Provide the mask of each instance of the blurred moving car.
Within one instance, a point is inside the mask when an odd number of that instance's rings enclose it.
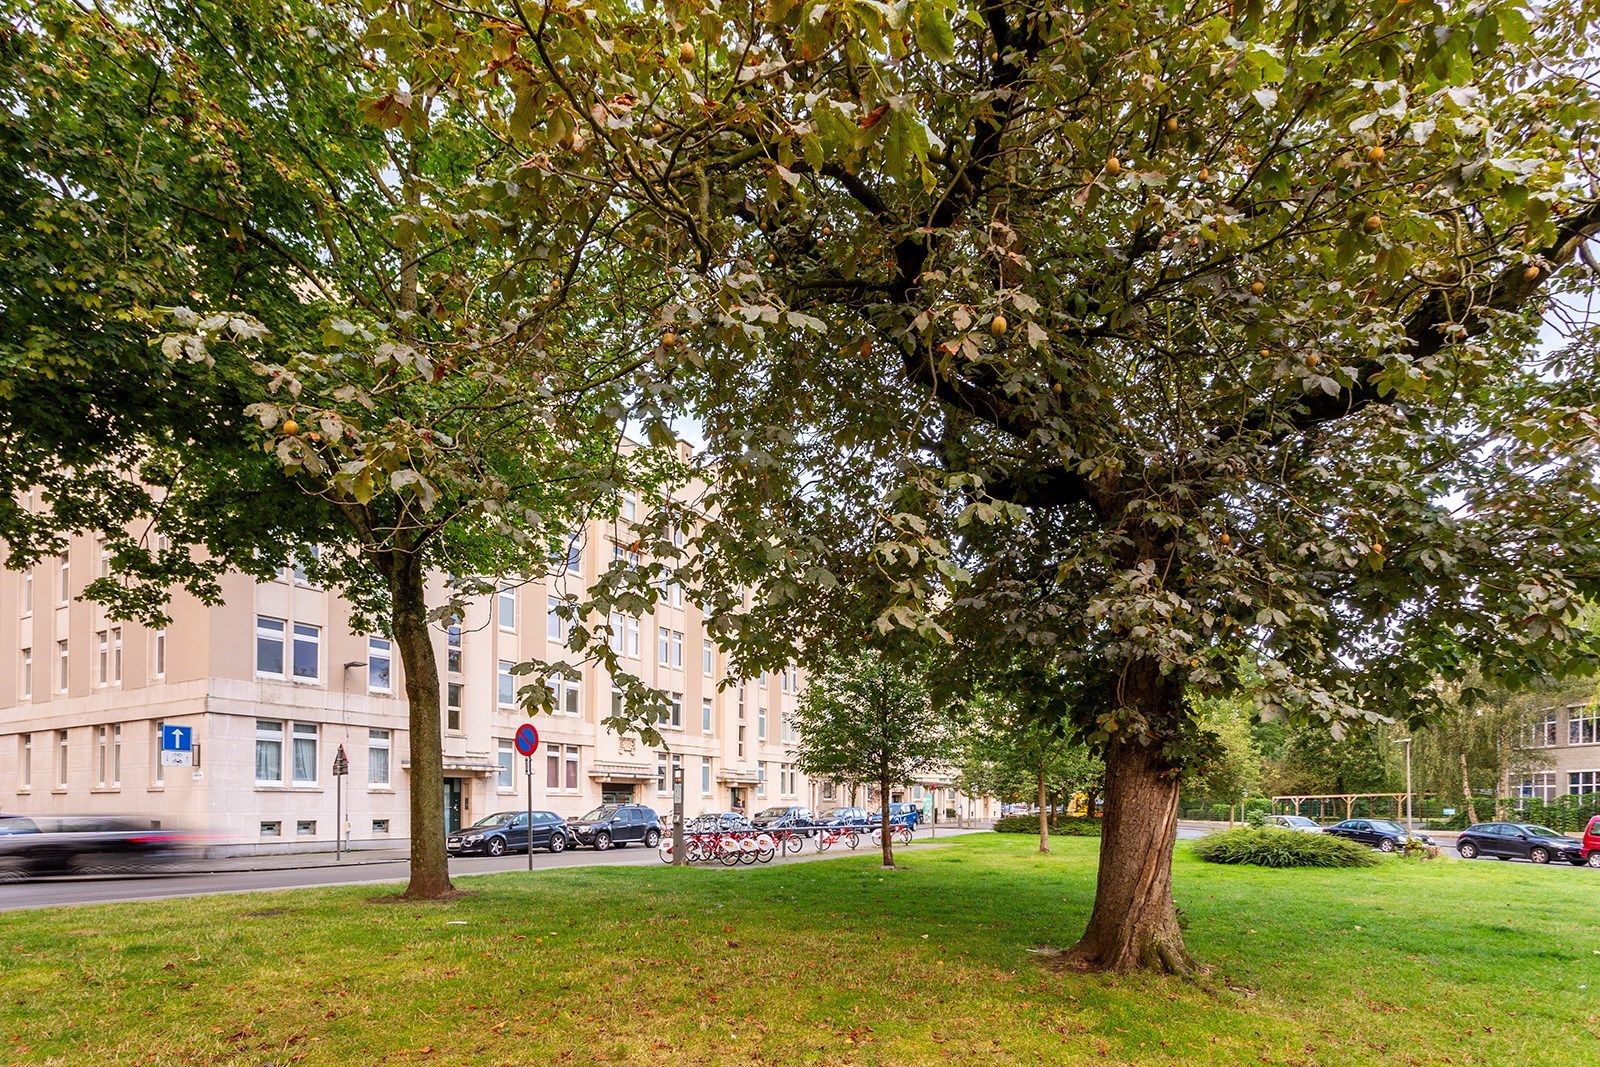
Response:
[[[1403,826],[1390,820],[1376,819],[1349,819],[1324,829],[1324,833],[1349,839],[1365,844],[1387,853],[1403,850],[1409,838],[1431,846],[1432,840],[1425,836],[1411,837]]]
[[[1600,815],[1596,815],[1590,819],[1585,829],[1582,840],[1583,859],[1591,867],[1600,868]]]
[[[753,829],[752,821],[739,812],[713,812],[702,814],[686,822],[685,826],[686,832],[703,833],[739,831]]]
[[[759,812],[748,821],[755,829],[784,829],[793,828],[807,831],[807,837],[812,831],[806,829],[813,825],[813,816],[809,808],[798,805],[785,805],[766,808]]]
[[[1462,859],[1472,859],[1481,856],[1507,860],[1518,858],[1541,864],[1554,860],[1579,865],[1585,862],[1584,843],[1549,828],[1534,824],[1491,822],[1470,826],[1459,835],[1456,848]]]
[[[601,805],[570,823],[576,843],[602,850],[637,842],[654,849],[663,837],[661,817],[651,808],[637,804],[613,804]]]
[[[1324,829],[1308,817],[1296,815],[1269,815],[1264,817],[1263,825],[1307,833],[1322,833]]]
[[[868,827],[872,817],[864,808],[850,806],[843,806],[829,809],[820,813],[817,818],[818,825],[831,828],[850,827],[860,829]]]
[[[484,817],[473,824],[447,837],[447,850],[452,856],[479,852],[492,856],[500,856],[509,851],[527,851],[531,847],[547,849],[553,853],[561,852],[574,843],[574,838],[564,819],[550,811],[532,811],[531,834],[528,811],[495,813]]]
[[[45,876],[165,873],[195,853],[192,837],[180,831],[162,828],[158,821],[120,816],[12,816],[0,816],[0,880]]]

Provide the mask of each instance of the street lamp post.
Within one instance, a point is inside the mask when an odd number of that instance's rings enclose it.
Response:
[[[1394,742],[1405,746],[1406,786],[1406,828],[1409,835],[1414,832],[1412,813],[1412,738],[1408,737]]]

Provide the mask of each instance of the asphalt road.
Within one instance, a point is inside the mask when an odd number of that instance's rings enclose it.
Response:
[[[375,863],[359,862],[359,855],[346,865],[330,863],[305,868],[241,870],[203,874],[57,878],[0,884],[0,911],[63,905],[105,903],[300,888],[404,882],[409,876],[409,863],[403,860]],[[580,866],[635,866],[660,864],[657,850],[634,845],[601,852],[579,848],[559,854],[535,852],[533,860],[535,870]],[[524,853],[498,857],[461,857],[450,860],[452,878],[508,871],[527,870],[528,860]],[[810,846],[798,855],[773,861],[792,862],[868,853],[872,847],[866,842],[854,853],[840,847],[819,856]],[[941,839],[978,831],[941,830],[936,835]],[[928,843],[927,830],[917,834],[918,843]]]

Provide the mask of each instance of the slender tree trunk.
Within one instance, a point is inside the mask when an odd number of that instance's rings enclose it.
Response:
[[[1162,757],[1157,747],[1119,736],[1107,744],[1105,786],[1106,799],[1095,901],[1087,929],[1068,957],[1090,968],[1121,972],[1144,969],[1187,974],[1195,968],[1184,942],[1171,889],[1171,859],[1177,824],[1179,778],[1176,767]],[[1133,663],[1124,675],[1121,701],[1141,708],[1154,726],[1176,720],[1181,693],[1177,685],[1161,677],[1155,664]]]
[[[1044,853],[1049,853],[1049,830],[1045,770],[1041,767],[1037,773],[1037,787],[1039,814],[1039,852]]]
[[[1470,824],[1475,824],[1479,821],[1476,810],[1476,806],[1469,774],[1467,753],[1463,747],[1459,754],[1459,760],[1465,810]]]
[[[882,864],[884,868],[891,868],[895,867],[892,836],[890,830],[890,782],[887,775],[880,780],[880,822],[882,842]]]
[[[410,760],[411,873],[406,898],[439,898],[452,892],[445,847],[440,686],[436,657],[427,624],[425,577],[420,555],[396,552],[389,573],[392,608],[391,627],[403,668],[409,716]]]
[[[1095,817],[1098,798],[1098,790],[1091,788],[1085,790],[1085,817],[1091,819]]]

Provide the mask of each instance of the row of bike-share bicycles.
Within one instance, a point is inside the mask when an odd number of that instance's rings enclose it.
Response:
[[[865,840],[874,847],[882,847],[882,827],[867,829],[847,827],[800,827],[757,830],[734,830],[686,833],[684,839],[686,862],[720,862],[727,866],[770,862],[779,854],[792,855],[800,853],[808,839],[813,841],[817,852],[825,852],[836,845],[854,850]],[[897,845],[911,844],[913,832],[905,825],[890,826],[890,840]],[[671,864],[674,859],[674,844],[670,835],[663,838],[658,850],[661,861]]]

